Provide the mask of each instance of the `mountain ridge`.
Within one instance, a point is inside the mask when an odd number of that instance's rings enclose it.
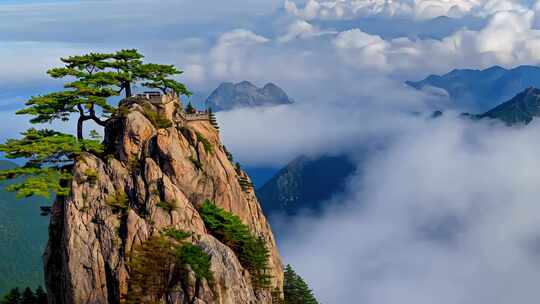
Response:
[[[432,88],[442,89],[455,104],[466,108],[473,111],[487,111],[503,102],[507,101],[518,93],[529,87],[540,87],[540,66],[522,65],[509,69],[496,65],[482,70],[474,69],[455,69],[443,75],[430,75],[419,81],[405,81],[407,85],[418,90],[428,90]]]
[[[226,111],[234,109],[261,106],[273,106],[287,104],[291,104],[294,102],[285,92],[285,91],[275,84],[271,82],[267,83],[261,89],[248,81],[245,80],[239,83],[227,82],[221,83],[209,96],[205,102],[205,107],[210,108],[214,111]]]
[[[487,118],[500,120],[510,126],[519,125],[526,125],[533,121],[536,117],[540,117],[540,89],[532,87],[530,87],[514,96],[514,97],[507,101],[482,114],[473,114],[465,113],[462,115],[478,120]]]
[[[293,216],[303,211],[307,211],[316,213],[321,212],[324,207],[322,203],[330,198],[335,194],[343,192],[345,190],[347,178],[355,172],[356,168],[355,164],[345,155],[337,156],[322,156],[315,158],[310,158],[306,156],[299,156],[290,162],[278,172],[267,182],[256,191],[262,207],[266,214],[270,215],[281,214]]]

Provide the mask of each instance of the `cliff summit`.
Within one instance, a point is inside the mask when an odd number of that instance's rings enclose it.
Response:
[[[69,195],[57,200],[52,209],[49,242],[44,257],[46,280],[50,303],[121,303],[130,301],[130,292],[135,289],[134,282],[139,268],[134,261],[145,258],[137,253],[151,254],[150,248],[162,248],[166,251],[173,247],[163,242],[163,235],[175,237],[187,257],[199,257],[203,262],[180,267],[174,266],[176,270],[167,273],[159,303],[216,303],[223,304],[272,303],[272,291],[279,293],[283,284],[283,273],[281,261],[271,229],[260,207],[247,175],[240,167],[234,165],[219,138],[219,133],[208,112],[186,112],[176,95],[142,94],[122,100],[118,112],[106,123],[104,144],[106,150],[103,156],[85,152],[77,158],[73,166],[73,179],[68,183]],[[234,242],[216,231],[204,218],[200,208],[213,203],[218,215],[229,214],[234,223],[238,218],[248,229],[243,235],[252,235],[264,242],[268,251],[268,262],[264,273],[269,285],[262,289],[254,283],[253,272],[236,246],[246,241]],[[210,276],[202,274],[193,265],[204,265],[204,256],[208,256]]]

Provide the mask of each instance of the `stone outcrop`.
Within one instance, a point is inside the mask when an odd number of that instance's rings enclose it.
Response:
[[[270,290],[257,290],[252,286],[248,271],[243,269],[234,252],[208,233],[198,209],[207,198],[218,206],[239,216],[252,232],[265,240],[270,251],[270,273],[273,288],[282,286],[283,278],[282,265],[272,232],[252,189],[243,189],[237,180],[241,177],[247,178],[244,172],[237,170],[227,157],[216,129],[207,121],[194,121],[182,123],[175,119],[181,106],[178,101],[165,104],[153,104],[139,97],[122,101],[122,115],[110,120],[106,128],[104,143],[109,153],[99,156],[84,153],[74,164],[70,195],[55,202],[52,212],[49,241],[44,257],[46,281],[51,303],[120,303],[128,292],[130,274],[126,262],[132,251],[161,230],[171,228],[192,232],[191,242],[201,247],[211,258],[215,281],[212,288],[207,284],[194,284],[188,275],[178,293],[170,296],[168,302],[177,304],[200,303],[238,304],[247,303],[271,303]],[[159,126],[149,118],[148,110],[170,120],[173,125]],[[111,201],[119,197],[126,197],[127,209],[120,213]],[[160,202],[167,202],[172,205],[170,209],[160,207]]]

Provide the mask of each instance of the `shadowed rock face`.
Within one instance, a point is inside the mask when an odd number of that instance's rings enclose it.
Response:
[[[235,84],[229,82],[223,83],[215,90],[212,93],[205,102],[205,106],[211,108],[215,111],[224,111],[238,108],[262,106],[271,106],[294,103],[293,102],[282,89],[272,83],[266,84],[263,88],[259,88],[247,81],[245,81]]]
[[[269,274],[273,277],[272,286],[282,286],[283,278],[282,265],[272,232],[252,190],[243,191],[238,182],[239,175],[247,177],[244,172],[237,173],[225,154],[217,132],[208,121],[199,121],[184,123],[174,122],[173,126],[158,130],[143,114],[141,100],[122,101],[131,110],[123,117],[113,119],[106,128],[105,143],[112,155],[102,158],[89,154],[82,155],[74,165],[70,196],[54,204],[48,245],[44,257],[47,288],[50,296],[50,303],[119,303],[128,291],[129,273],[126,262],[131,252],[146,240],[165,228],[174,228],[194,233],[190,241],[198,245],[211,256],[215,282],[212,288],[204,281],[183,280],[176,292],[168,298],[177,304],[200,303],[240,304],[245,303],[271,303],[270,291],[254,291],[248,271],[243,269],[233,251],[208,233],[197,209],[205,199],[213,200],[218,206],[239,216],[252,232],[265,239],[271,253]],[[121,216],[107,203],[112,196],[125,193],[129,208]],[[146,105],[175,122],[178,101],[163,105]],[[165,210],[157,205],[163,201],[173,204],[173,210]],[[87,177],[89,171],[97,172],[97,180],[91,180]],[[212,145],[210,151],[201,140],[201,135]]]

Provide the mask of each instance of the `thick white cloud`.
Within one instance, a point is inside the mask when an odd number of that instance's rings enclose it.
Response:
[[[423,99],[422,95],[387,79],[358,79],[359,89],[352,91],[343,90],[343,94],[339,93],[334,100],[327,98],[289,105],[238,110],[216,113],[221,129],[221,136],[230,151],[244,164],[252,166],[282,166],[299,155],[317,156],[328,153],[333,154],[347,153],[359,149],[367,142],[379,142],[385,138],[395,136],[403,125],[408,125],[412,119],[411,113],[417,111],[429,112],[430,106],[429,100]],[[314,92],[324,91],[325,87],[313,88]]]
[[[307,20],[318,19],[347,19],[360,16],[379,15],[403,15],[411,13],[411,5],[405,1],[345,1],[341,0],[333,1],[326,1],[308,0],[304,7],[300,7],[293,1],[289,0],[285,0],[285,9],[290,14]]]
[[[540,174],[535,168],[540,167],[540,144],[536,139],[540,131],[540,124],[535,124],[523,129],[512,129],[471,123],[460,119],[446,118],[434,120],[419,120],[407,126],[401,125],[401,135],[362,163],[364,174],[351,181],[349,194],[320,218],[297,218],[295,224],[288,219],[287,232],[280,246],[286,261],[293,264],[310,282],[322,303],[362,303],[371,304],[412,303],[424,304],[535,303],[539,296],[536,284],[540,279],[540,207],[538,203]]]
[[[252,45],[261,44],[270,41],[266,38],[258,35],[250,31],[243,29],[238,29],[222,34],[210,53],[213,65],[213,72],[216,77],[221,78],[226,78],[228,75],[241,73],[244,65],[242,61],[246,60]]]
[[[387,39],[367,33],[357,28],[338,32],[326,29],[303,20],[295,20],[287,24],[281,34],[264,36],[249,30],[236,30],[224,33],[216,39],[214,46],[210,48],[209,55],[193,61],[183,58],[184,65],[195,65],[199,67],[207,83],[215,84],[222,81],[239,81],[247,79],[257,82],[278,81],[282,83],[289,83],[291,88],[301,89],[300,102],[313,91],[306,86],[318,83],[333,87],[337,84],[347,83],[350,88],[356,84],[357,80],[369,75],[390,76],[399,81],[419,79],[433,73],[445,73],[455,68],[484,68],[494,65],[512,67],[522,64],[535,64],[540,62],[540,52],[536,51],[540,45],[540,31],[534,26],[538,15],[533,10],[523,12],[511,11],[501,11],[489,17],[484,27],[478,30],[462,29],[439,40],[435,39],[401,38]]]
[[[455,68],[483,68],[493,65],[515,66],[521,64],[537,64],[540,60],[540,54],[537,50],[540,45],[540,31],[533,27],[534,12],[528,11],[523,13],[509,12],[500,12],[492,16],[484,28],[478,31],[461,30],[441,40],[429,39],[422,39],[414,40],[407,38],[401,38],[385,40],[377,36],[367,34],[358,29],[354,29],[342,32],[335,38],[334,43],[345,62],[360,69],[375,68],[388,72],[408,74],[412,71],[422,71],[426,73],[442,73]]]
[[[526,1],[504,0],[411,0],[400,1],[388,0],[331,0],[325,1],[313,0],[309,0],[302,6],[291,0],[285,0],[285,9],[290,14],[308,20],[318,19],[329,20],[349,19],[366,16],[407,17],[418,19],[428,19],[441,16],[458,17],[469,15],[484,17],[500,11],[513,11],[522,12],[526,10],[530,4]]]

